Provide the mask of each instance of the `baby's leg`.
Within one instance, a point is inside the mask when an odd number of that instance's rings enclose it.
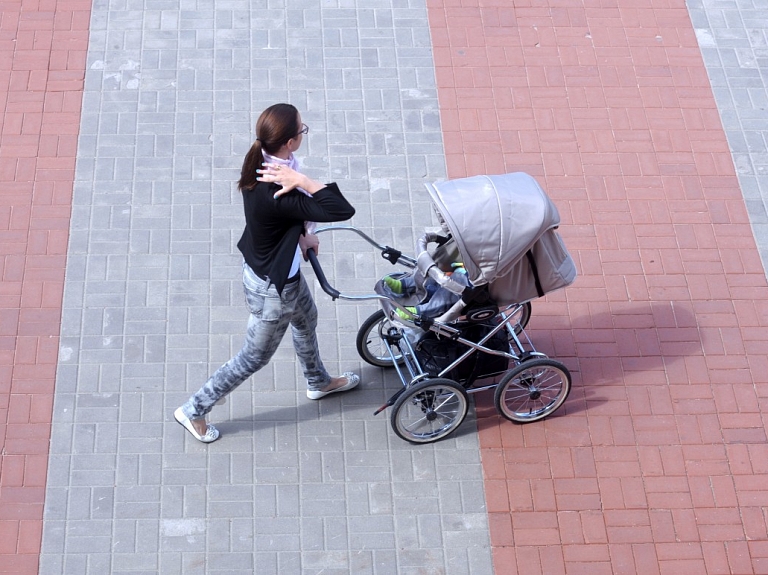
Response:
[[[389,275],[384,277],[384,283],[392,292],[398,295],[408,296],[413,294],[416,288],[415,281],[412,276],[408,275],[399,278],[395,278]]]

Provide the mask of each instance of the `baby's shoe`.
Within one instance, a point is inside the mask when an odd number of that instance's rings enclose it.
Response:
[[[412,320],[414,315],[416,315],[416,307],[406,306],[405,309],[413,315],[409,315],[401,309],[397,308],[395,310],[396,315],[401,318],[407,320]]]
[[[402,294],[402,283],[401,281],[390,276],[385,276],[383,280],[385,285],[395,294]]]

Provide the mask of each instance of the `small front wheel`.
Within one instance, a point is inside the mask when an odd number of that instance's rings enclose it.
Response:
[[[396,354],[394,359],[387,349],[384,342],[384,336],[393,325],[386,316],[383,310],[378,310],[365,320],[359,329],[356,340],[357,350],[361,358],[369,364],[379,367],[389,367],[393,366],[395,360],[398,364],[402,364],[403,359],[401,354]]]
[[[559,362],[546,358],[525,361],[505,374],[496,388],[494,400],[497,411],[507,419],[520,423],[527,423],[543,419],[558,409],[568,397],[571,387],[571,378],[568,369]]]
[[[464,387],[449,379],[435,378],[420,382],[405,390],[395,402],[391,416],[391,425],[396,434],[401,438],[412,443],[422,444],[434,442],[448,435],[462,423],[468,412],[468,396]]]

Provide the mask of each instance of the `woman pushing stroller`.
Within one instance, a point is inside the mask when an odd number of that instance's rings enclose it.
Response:
[[[290,324],[294,349],[307,381],[308,399],[320,399],[332,393],[350,390],[358,385],[360,377],[350,371],[333,378],[327,372],[320,357],[316,333],[317,309],[307,284],[300,271],[300,263],[308,248],[318,251],[319,243],[314,233],[314,222],[336,222],[350,219],[356,212],[334,183],[322,184],[300,173],[295,155],[309,129],[302,121],[298,110],[290,104],[274,104],[261,114],[256,125],[256,139],[245,158],[238,187],[242,194],[246,224],[238,246],[243,256],[243,279],[246,301],[250,313],[245,341],[239,353],[216,371],[202,387],[174,412],[174,418],[199,441],[209,443],[219,438],[219,431],[212,425],[207,424],[205,418],[216,403],[269,362]]]

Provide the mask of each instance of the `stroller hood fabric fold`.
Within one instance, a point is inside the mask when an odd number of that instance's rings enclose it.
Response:
[[[450,230],[461,254],[470,281],[477,286],[488,284],[491,294],[499,305],[524,302],[570,284],[575,280],[576,271],[574,263],[554,229],[560,224],[560,218],[557,209],[533,177],[525,173],[519,172],[501,175],[483,175],[426,185],[436,209]],[[534,257],[541,291],[537,287],[529,259],[525,257],[529,249]]]

